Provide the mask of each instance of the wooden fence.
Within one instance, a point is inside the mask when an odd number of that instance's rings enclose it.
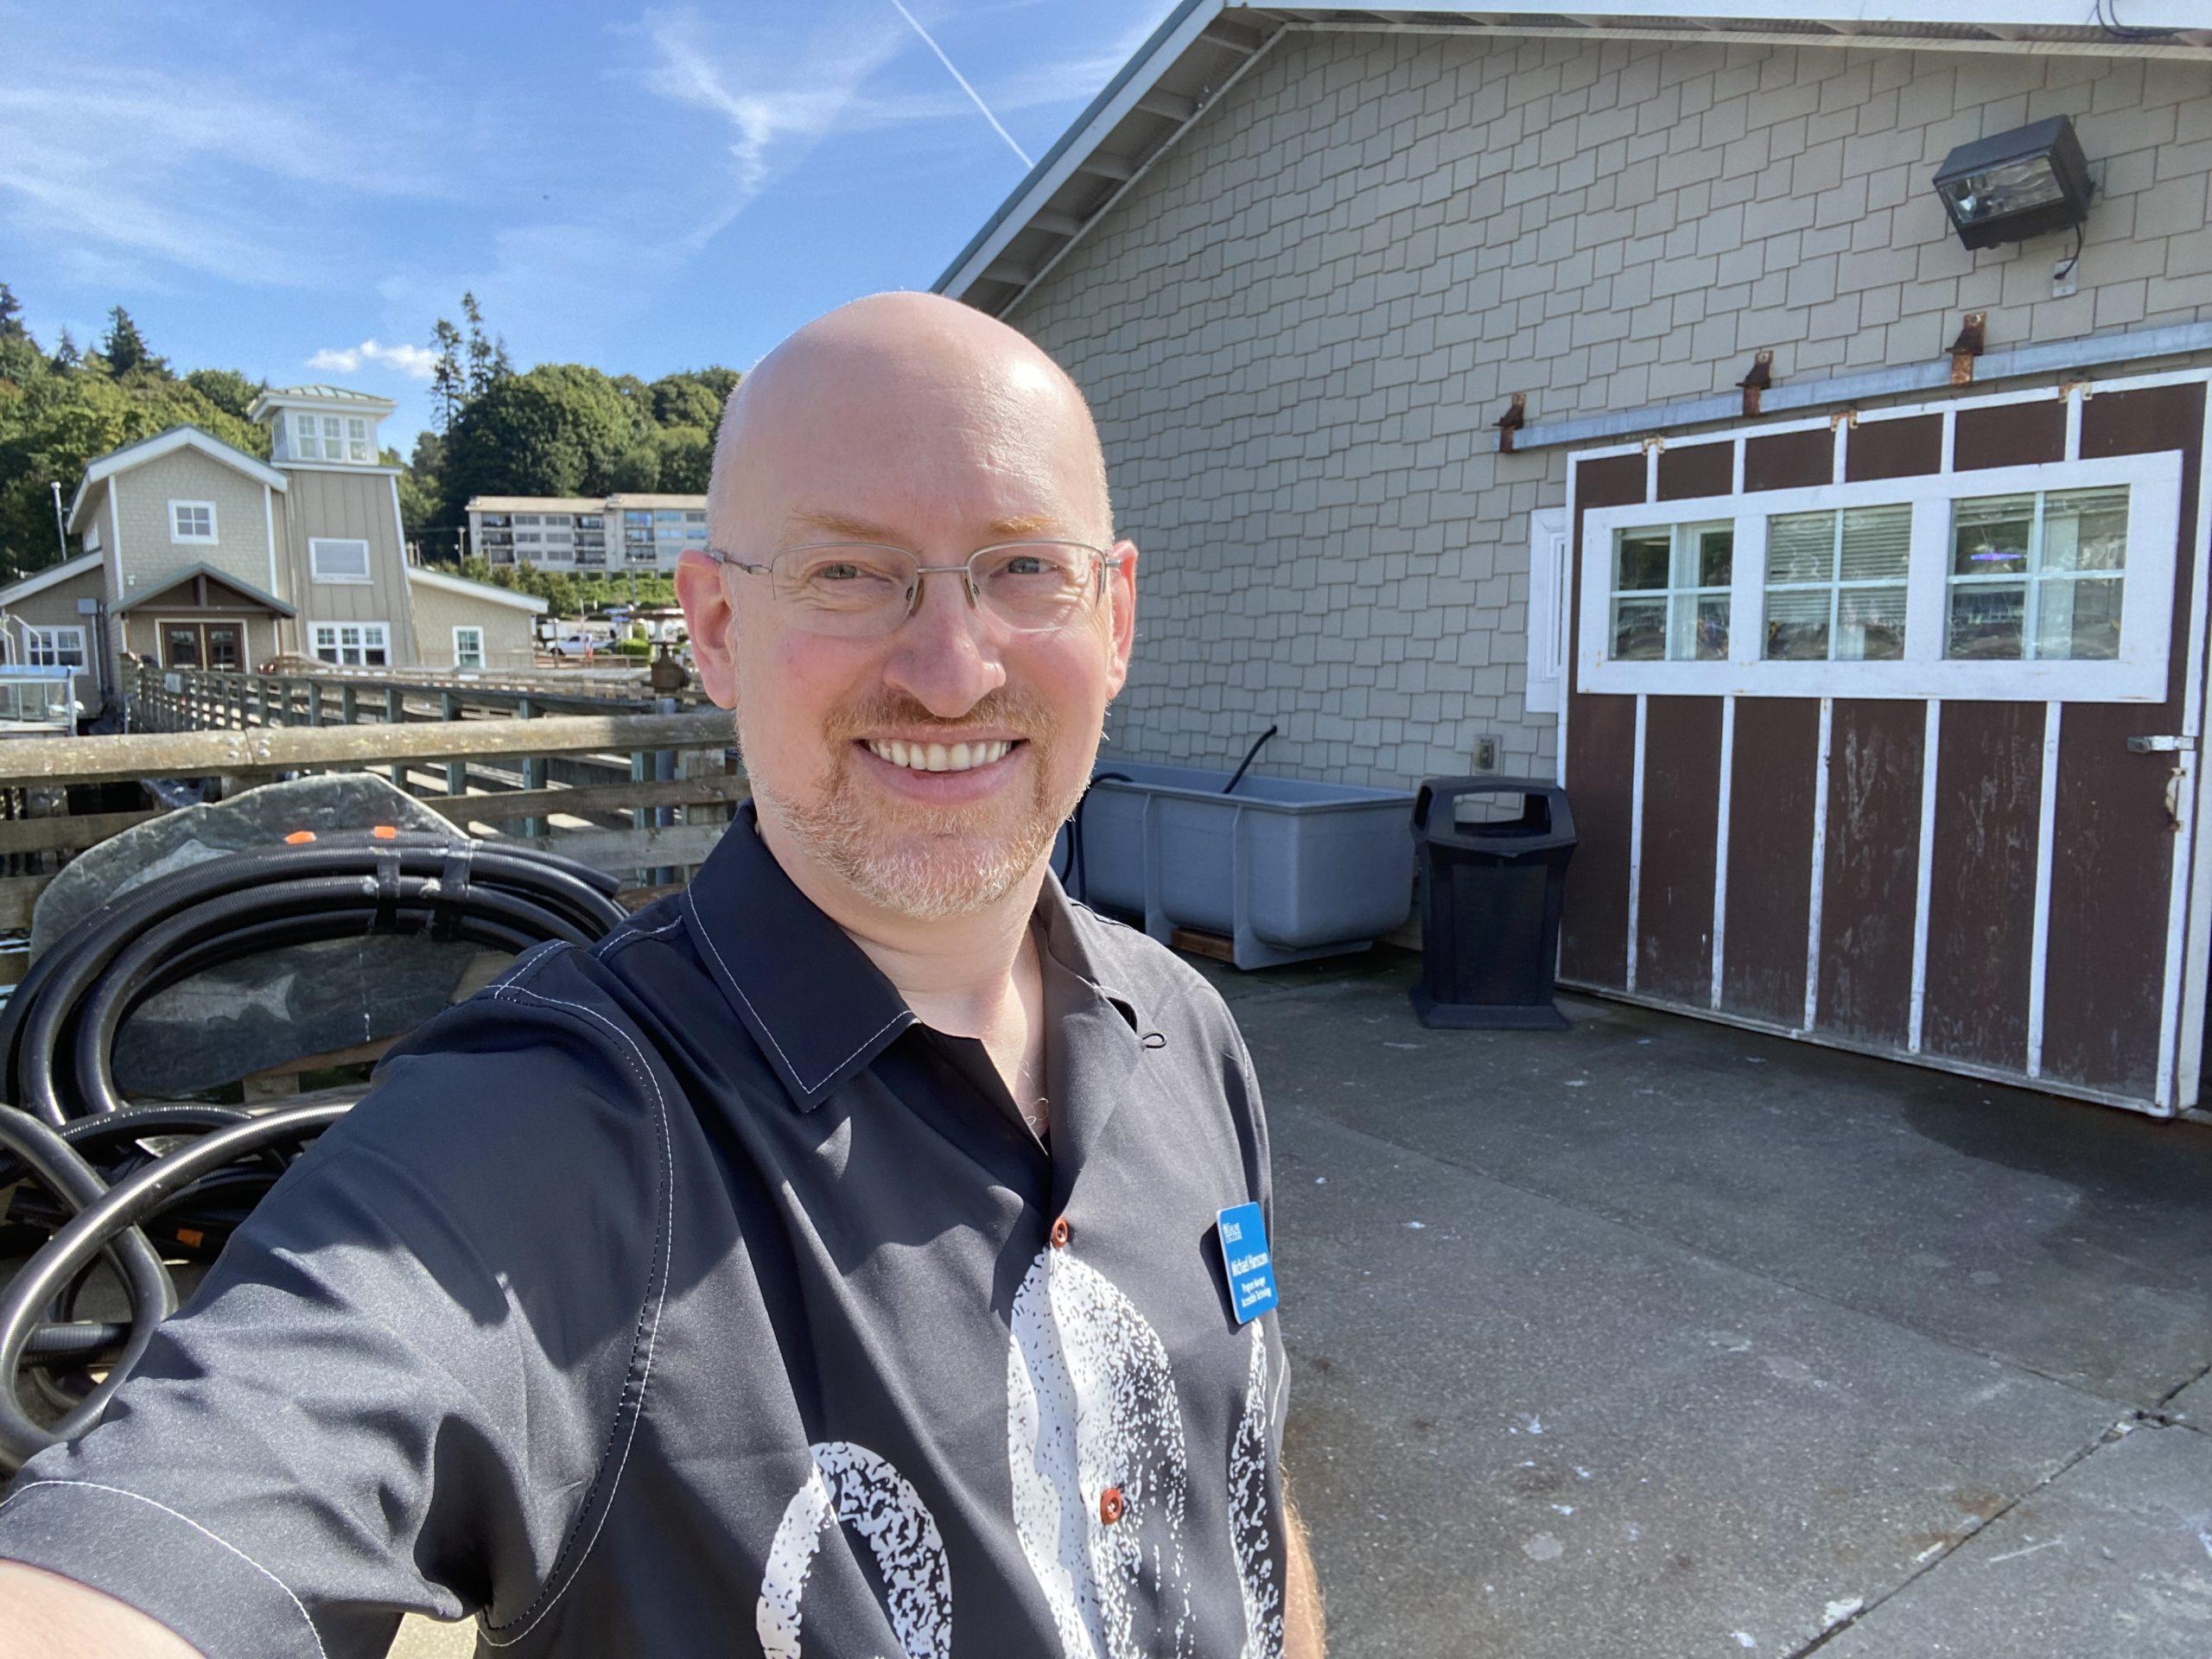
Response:
[[[31,905],[60,861],[157,814],[158,808],[68,811],[69,791],[83,800],[96,785],[204,778],[223,796],[278,778],[339,771],[378,771],[458,826],[486,838],[522,840],[561,851],[646,886],[673,880],[702,861],[748,787],[735,763],[731,721],[726,712],[550,714],[526,718],[416,713],[411,688],[391,687],[392,701],[370,711],[352,683],[298,690],[289,703],[270,688],[221,683],[279,677],[162,670],[127,662],[124,668],[141,715],[168,728],[106,736],[15,740],[0,744],[0,786],[26,809],[12,817],[0,813],[0,857],[21,873],[0,880],[0,930],[28,926]],[[339,717],[312,724],[308,710],[333,714]]]

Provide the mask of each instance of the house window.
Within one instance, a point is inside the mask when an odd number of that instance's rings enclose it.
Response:
[[[2118,657],[2127,543],[2128,492],[2123,487],[1967,499],[1953,504],[1945,656],[1969,659],[2108,660]]]
[[[86,666],[86,630],[80,626],[59,626],[48,627],[27,626],[24,631],[25,664],[35,667],[83,669]]]
[[[365,540],[314,537],[309,540],[311,577],[315,582],[362,585],[371,582],[369,544]]]
[[[481,626],[455,626],[453,630],[454,664],[457,668],[482,668],[485,664],[484,630]]]
[[[385,666],[389,664],[389,626],[384,622],[320,623],[312,625],[314,654],[319,660],[343,666]]]
[[[347,443],[346,453],[348,460],[358,462],[365,462],[373,459],[370,452],[368,423],[363,417],[348,417],[346,423]]]
[[[178,543],[213,543],[217,540],[215,505],[211,502],[172,499],[169,503],[172,542]]]
[[[1728,656],[1733,525],[1723,522],[1653,526],[1618,531],[1615,546],[1612,655],[1623,661],[1695,661],[1724,659]]]
[[[2154,702],[2171,696],[2176,563],[2183,506],[2180,451],[2170,450],[1588,508],[1582,515],[1576,684],[1591,693]]]
[[[1910,505],[1886,505],[1774,516],[1767,520],[1764,658],[1770,660],[1897,660],[1904,656],[1912,516]]]
[[[313,415],[300,414],[293,416],[294,447],[296,459],[316,460],[321,453],[316,418]]]

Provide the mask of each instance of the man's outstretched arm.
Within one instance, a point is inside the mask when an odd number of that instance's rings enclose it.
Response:
[[[200,1652],[158,1621],[105,1593],[39,1568],[12,1561],[0,1561],[0,1659],[200,1659]]]
[[[1325,1643],[1325,1610],[1303,1522],[1286,1496],[1286,1592],[1284,1659],[1324,1659]],[[0,1659],[10,1658],[2,1650]]]

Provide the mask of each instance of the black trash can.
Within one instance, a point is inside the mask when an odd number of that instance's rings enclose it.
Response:
[[[1423,978],[1410,995],[1418,1019],[1427,1027],[1564,1030],[1568,1023],[1554,1005],[1554,969],[1565,873],[1577,840],[1565,789],[1534,779],[1484,777],[1427,779],[1419,789],[1413,822],[1423,888]],[[1462,825],[1457,823],[1458,802],[1477,795],[1522,797],[1521,817]]]

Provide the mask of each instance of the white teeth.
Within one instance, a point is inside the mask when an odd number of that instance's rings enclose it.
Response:
[[[873,753],[889,762],[914,771],[960,772],[995,762],[1009,753],[1013,744],[1006,740],[950,744],[911,744],[900,740],[869,741],[868,746]]]

